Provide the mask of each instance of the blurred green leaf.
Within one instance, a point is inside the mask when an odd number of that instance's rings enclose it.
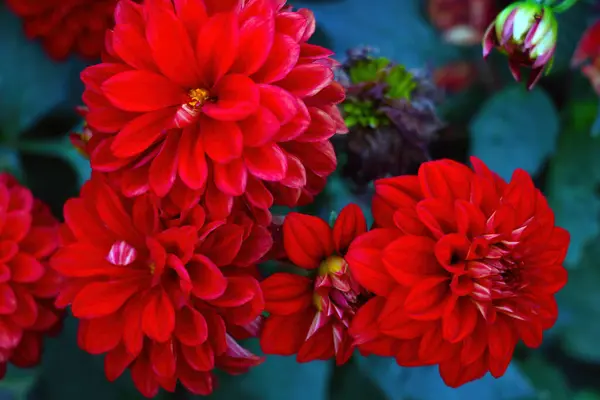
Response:
[[[12,149],[5,147],[0,147],[0,172],[7,172],[11,174],[17,178],[17,179],[22,180],[23,176],[22,165],[20,157],[18,153]]]
[[[9,364],[7,374],[0,382],[0,399],[2,399],[4,395],[8,396],[8,399],[15,400],[27,400],[38,378],[38,370],[34,369],[18,369]]]
[[[247,374],[232,376],[220,374],[218,389],[207,399],[222,400],[308,400],[328,400],[328,386],[332,370],[331,362],[317,361],[301,364],[296,362],[295,357],[268,356],[263,364],[250,370]],[[244,346],[256,354],[262,354],[257,340],[249,340],[244,342]]]
[[[470,124],[471,142],[470,153],[480,158],[494,171],[504,178],[509,179],[515,169],[521,168],[532,174],[538,172],[546,159],[554,153],[559,130],[559,120],[557,111],[552,101],[543,89],[537,87],[529,92],[522,85],[513,84],[494,95],[485,102]]]
[[[344,0],[342,5],[331,2],[316,3],[310,0],[298,0],[293,2],[295,7],[308,7],[315,13],[317,24],[324,26],[330,34],[331,44],[330,49],[334,50],[338,59],[343,59],[347,50],[353,48],[361,46],[374,46],[379,49],[381,55],[410,68],[421,68],[425,65],[439,65],[450,59],[458,57],[460,50],[456,47],[445,44],[430,23],[423,18],[422,8],[423,0],[403,0],[399,1],[381,0]]]
[[[572,400],[572,395],[565,377],[562,371],[554,365],[547,362],[540,356],[535,355],[520,363],[521,369],[527,376],[533,385],[537,390],[538,400]]]
[[[57,139],[45,140],[30,140],[17,142],[17,146],[20,151],[29,153],[55,157],[61,159],[71,166],[77,175],[77,182],[80,187],[84,182],[90,178],[91,170],[89,160],[82,156],[76,148],[72,144],[68,136],[65,136]]]
[[[587,391],[581,391],[576,394],[573,399],[574,400],[600,400],[600,392],[594,391],[589,391],[585,390]]]
[[[598,338],[600,338],[600,292],[598,288],[600,284],[600,237],[596,236],[594,240],[588,243],[584,249],[580,267],[574,270],[570,271],[568,285],[556,295],[561,307],[561,313],[565,314],[567,318],[563,323],[562,341],[565,351],[570,355],[589,362],[600,362],[600,346],[598,346]]]
[[[116,382],[109,382],[104,375],[103,362],[103,357],[99,355],[91,355],[78,348],[77,341],[77,321],[69,316],[65,321],[64,327],[59,337],[47,340],[41,367],[39,379],[34,398],[41,400],[139,400],[146,399],[135,389],[127,370]],[[170,394],[163,391],[154,399],[159,400],[169,398]]]
[[[600,138],[594,138],[590,136],[589,129],[594,120],[597,108],[595,100],[573,102],[566,111],[566,126],[564,134],[560,138],[556,155],[551,159],[546,184],[546,192],[549,202],[555,213],[556,223],[570,232],[571,241],[566,261],[569,267],[576,267],[584,247],[589,239],[595,237],[599,232],[600,199],[597,192],[600,181]]]
[[[566,12],[556,15],[559,27],[558,30],[557,45],[553,67],[551,73],[558,73],[567,72],[570,68],[570,62],[575,48],[583,33],[587,28],[586,20],[592,22],[596,16],[592,5],[587,4],[583,1],[579,1],[576,5],[571,8]]]
[[[0,110],[0,132],[8,139],[13,138],[33,124],[36,120],[61,103],[67,100],[70,94],[68,88],[73,79],[78,73],[79,65],[75,62],[56,63],[49,59],[38,43],[33,42],[25,37],[20,20],[8,10],[4,4],[0,2],[0,25],[2,29],[2,40],[0,44]]]
[[[330,386],[330,395],[329,400],[385,400],[389,398],[382,391],[359,367],[355,358],[351,358],[349,362],[341,366],[334,369],[333,377]]]
[[[489,400],[515,400],[535,395],[535,391],[516,365],[510,365],[504,376],[499,379],[494,379],[488,374],[484,378],[467,384],[455,389],[446,386],[439,375],[437,367],[404,368],[397,365],[393,358],[370,357],[356,357],[364,373],[372,379],[391,400],[406,400],[410,399],[419,400],[462,400],[466,399]]]

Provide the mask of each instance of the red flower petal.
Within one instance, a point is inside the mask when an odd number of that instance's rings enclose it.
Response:
[[[274,22],[272,18],[265,18],[253,17],[244,22],[240,29],[239,48],[237,57],[232,67],[230,72],[246,75],[250,75],[256,72],[265,62],[272,48],[275,33]]]
[[[214,96],[218,99],[215,103],[206,103],[201,110],[207,115],[212,118],[223,121],[238,121],[248,117],[258,109],[259,103],[259,89],[250,79],[243,75],[235,74],[224,76],[213,89]]]
[[[245,119],[238,122],[238,124],[243,133],[245,146],[255,147],[264,145],[272,139],[279,129],[280,123],[276,116],[267,108],[260,106],[256,112]]]
[[[292,71],[298,60],[300,52],[300,46],[289,36],[278,33],[276,33],[273,40],[273,44],[270,52],[266,60],[260,69],[250,77],[256,82],[265,84],[279,81],[288,75]]]
[[[186,93],[180,88],[167,79],[157,74],[147,71],[140,70],[138,71],[129,71],[117,74],[105,81],[102,85],[102,90],[110,102],[116,107],[126,111],[137,112],[145,112],[154,111],[184,103],[187,99]]]
[[[349,204],[341,210],[335,222],[332,230],[335,247],[338,253],[344,254],[354,239],[367,231],[367,223],[362,211],[358,205],[354,204]]]
[[[166,140],[158,154],[151,164],[149,172],[149,183],[154,193],[161,197],[163,197],[168,194],[174,183],[177,175],[178,158],[178,149],[180,136],[173,133],[167,135]]]
[[[227,163],[241,156],[243,148],[243,135],[237,124],[233,122],[223,122],[211,120],[207,118],[203,118],[200,123],[201,127],[200,133],[204,142],[204,149],[209,157],[214,161],[220,163]]]
[[[333,254],[334,248],[331,230],[328,224],[320,218],[308,215],[293,212],[288,214],[285,218],[283,226],[283,237],[284,245],[288,258],[296,265],[302,268],[309,269],[317,268],[321,262]]]
[[[261,286],[265,301],[265,310],[271,314],[282,315],[288,315],[300,312],[311,306],[313,293],[311,280],[305,277],[300,276],[288,273],[275,273],[261,282]]]
[[[444,271],[438,263],[434,253],[435,242],[427,237],[413,236],[402,236],[386,246],[382,254],[382,260],[389,274],[400,284],[408,286],[415,284],[429,276],[444,275]]]
[[[142,328],[148,337],[159,342],[164,342],[168,340],[175,328],[175,312],[172,304],[166,293],[162,289],[156,291],[149,299],[143,311],[142,318]]]
[[[304,342],[311,323],[314,316],[314,310],[307,309],[306,311],[286,316],[273,315],[266,319],[265,323],[261,332],[260,343],[262,351],[267,354],[288,355],[292,355],[297,353]]]
[[[117,135],[111,145],[111,149],[115,156],[120,157],[128,157],[137,155],[145,151],[161,137],[168,122],[174,116],[174,110],[170,109],[165,109],[145,114],[128,123]]]
[[[205,300],[209,300],[217,298],[225,292],[227,285],[227,281],[219,269],[209,258],[199,255],[195,255],[187,265],[188,272],[193,283],[192,293],[197,297]]]
[[[183,24],[177,17],[172,9],[160,8],[150,3],[145,7],[146,15],[146,37],[151,48],[153,57],[160,71],[171,81],[176,83],[183,88],[193,88],[199,81],[200,76],[196,68],[194,53],[191,43],[186,30]]]
[[[179,157],[179,163],[178,172],[181,179],[186,185],[192,189],[201,189],[205,185],[208,175],[208,167],[204,147],[204,139],[200,136],[196,124],[183,129],[179,144],[179,149],[177,150]]]
[[[45,268],[37,259],[30,255],[25,253],[17,253],[7,264],[11,270],[11,277],[14,282],[27,283],[36,281],[42,277],[45,271]]]
[[[237,159],[225,164],[213,164],[214,172],[214,182],[218,189],[232,196],[239,196],[243,194],[246,188],[247,178],[248,175],[246,167],[241,159]]]
[[[286,176],[287,166],[287,160],[285,154],[276,144],[272,143],[272,144],[259,147],[249,147],[244,149],[244,162],[251,174],[260,179],[268,181],[277,181],[282,179]]]
[[[281,80],[276,84],[298,97],[313,96],[333,81],[334,76],[332,70],[326,66],[318,64],[307,64],[296,66]]]
[[[397,237],[397,231],[389,229],[375,229],[356,238],[352,243],[349,248],[345,258],[349,265],[353,275],[360,284],[368,290],[384,297],[393,288],[394,284],[382,261],[382,250]]]
[[[223,12],[211,16],[206,23],[202,26],[196,45],[196,62],[200,71],[200,75],[204,84],[209,87],[219,82],[222,77],[227,73],[233,64],[237,55],[240,37],[237,14],[233,12]]]
[[[123,281],[105,282],[94,282],[84,286],[74,300],[72,306],[72,312],[78,318],[96,318],[108,315],[116,311],[132,296],[139,290],[141,283],[129,280],[121,280]]]

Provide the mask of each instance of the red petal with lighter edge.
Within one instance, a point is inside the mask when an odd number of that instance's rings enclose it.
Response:
[[[288,257],[296,266],[307,269],[313,269],[318,267],[321,261],[333,254],[334,247],[331,230],[328,224],[318,217],[293,212],[286,215],[283,225],[283,240],[285,249]]]
[[[175,113],[175,109],[164,109],[154,112],[145,114],[138,117],[127,124],[116,136],[110,147],[115,156],[122,158],[135,156],[147,150],[158,141],[168,127],[170,121]]]
[[[186,92],[176,85],[170,80],[158,74],[148,71],[140,70],[142,71],[129,71],[120,73],[113,76],[107,80],[102,84],[102,91],[111,103],[116,107],[124,111],[137,112],[147,112],[154,111],[173,106],[186,102],[187,98]]]

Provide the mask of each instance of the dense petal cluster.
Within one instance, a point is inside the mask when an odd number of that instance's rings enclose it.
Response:
[[[59,243],[59,223],[51,214],[48,208],[32,196],[31,192],[20,184],[10,175],[3,173],[0,177],[0,379],[4,376],[8,362],[20,367],[32,367],[39,362],[42,350],[42,335],[56,333],[61,327],[62,313],[54,307],[54,299],[58,294],[61,278],[48,267],[48,259],[56,249]]]
[[[429,145],[443,125],[436,112],[436,107],[442,99],[441,91],[433,84],[427,72],[418,70],[408,71],[402,66],[381,57],[373,57],[369,49],[358,48],[348,52],[348,58],[341,67],[345,75],[340,80],[347,89],[347,98],[342,104],[342,113],[350,132],[339,138],[347,160],[342,171],[344,175],[352,179],[359,190],[364,188],[374,179],[416,172],[421,163],[430,159],[429,152]]]
[[[456,387],[481,377],[489,371],[495,377],[502,376],[510,362],[516,343],[521,339],[528,347],[538,347],[542,341],[543,332],[554,324],[557,317],[557,307],[554,296],[567,282],[567,273],[562,265],[569,243],[569,232],[554,225],[554,216],[545,199],[524,170],[517,170],[508,184],[479,160],[472,158],[474,170],[450,160],[431,161],[422,165],[417,176],[404,176],[376,181],[376,192],[372,207],[377,228],[357,238],[349,248],[346,258],[357,281],[376,296],[357,313],[356,318],[377,328],[379,336],[374,345],[365,345],[366,352],[395,356],[399,365],[410,366],[438,364],[441,376],[449,386]],[[358,332],[351,332],[358,342],[371,340]]]
[[[354,238],[367,230],[366,221],[358,205],[349,205],[342,210],[332,229],[324,220],[313,216],[296,213],[291,213],[286,216],[283,225],[283,245],[289,262],[304,270],[303,276],[285,272],[278,272],[265,279],[261,284],[265,300],[265,309],[270,315],[265,321],[261,335],[261,347],[266,354],[292,355],[297,353],[297,362],[306,362],[319,359],[323,360],[335,357],[338,366],[345,363],[352,354],[354,343],[348,332],[356,312],[368,298],[369,293],[355,281],[343,257]]]
[[[107,378],[112,381],[121,375],[126,368],[130,368],[134,383],[142,394],[152,398],[161,387],[172,392],[178,380],[193,393],[206,395],[212,391],[214,378],[211,370],[217,367],[231,373],[240,373],[261,362],[260,358],[243,349],[235,339],[245,330],[255,334],[255,323],[264,308],[264,302],[253,264],[269,250],[272,240],[269,232],[242,215],[233,215],[227,220],[208,220],[203,208],[197,205],[184,211],[178,210],[174,204],[161,204],[149,194],[130,199],[124,197],[110,187],[101,175],[95,175],[83,186],[80,197],[68,200],[64,208],[63,244],[51,260],[51,266],[65,276],[66,282],[57,300],[59,307],[70,305],[73,315],[80,320],[78,339],[81,348],[93,354],[106,353],[105,370]]]
[[[336,168],[336,157],[329,139],[337,132],[345,132],[345,127],[336,105],[344,99],[344,89],[333,80],[331,50],[306,43],[316,29],[313,13],[305,9],[294,11],[284,5],[285,1],[261,0],[148,0],[139,5],[129,0],[120,0],[115,11],[116,26],[107,35],[107,54],[102,63],[88,68],[81,74],[86,87],[83,99],[88,108],[87,122],[97,133],[90,144],[91,166],[117,181],[121,191],[128,197],[150,192],[162,197],[177,186],[203,193],[208,213],[214,218],[225,218],[239,200],[252,209],[266,210],[275,203],[291,206],[308,201],[323,188],[326,178]]]
[[[8,6],[23,19],[25,34],[31,38],[39,38],[48,54],[56,60],[65,60],[72,52],[89,59],[99,58],[104,47],[104,39],[106,30],[114,24],[113,15],[117,0],[7,0]]]

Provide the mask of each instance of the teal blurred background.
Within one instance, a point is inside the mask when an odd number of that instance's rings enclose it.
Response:
[[[600,239],[600,139],[591,134],[598,115],[598,97],[580,72],[569,68],[569,61],[580,35],[600,14],[592,2],[583,1],[560,17],[559,45],[553,71],[531,93],[512,81],[503,57],[495,53],[488,64],[482,63],[480,46],[456,47],[446,43],[428,20],[424,0],[309,0],[293,2],[294,7],[310,7],[315,13],[319,28],[313,42],[333,48],[341,61],[347,49],[366,44],[378,48],[381,55],[412,68],[438,68],[458,61],[474,64],[483,78],[467,89],[448,96],[439,111],[448,124],[431,147],[435,158],[447,157],[465,162],[470,154],[478,156],[507,179],[515,168],[523,168],[535,176],[536,185],[547,195],[556,213],[557,224],[570,230],[572,241],[568,256],[569,284],[559,295],[560,321],[546,336],[542,348],[534,350],[519,347],[505,377],[496,380],[489,376],[455,390],[445,387],[435,367],[404,369],[387,359],[354,357],[348,365],[335,369],[332,362],[316,362],[300,365],[292,358],[272,356],[263,365],[240,377],[221,376],[220,386],[210,399],[285,400],[367,399],[422,400],[456,399],[501,400],[523,399],[556,400],[600,400]],[[89,174],[88,164],[72,147],[66,135],[82,123],[72,109],[79,104],[82,88],[78,74],[86,65],[77,58],[58,65],[47,58],[38,44],[24,38],[20,22],[0,4],[0,169],[13,172],[60,216],[63,202],[76,193]],[[104,378],[102,357],[88,355],[76,347],[76,322],[69,317],[59,338],[47,340],[43,363],[37,369],[24,371],[12,369],[0,385],[0,399],[61,400],[141,399],[126,374],[112,385]],[[310,210],[324,216],[352,201],[366,205],[364,196],[356,197],[337,173]],[[159,399],[193,399],[191,395],[179,392],[172,394],[161,393]],[[248,341],[248,347],[258,351],[256,342]]]

